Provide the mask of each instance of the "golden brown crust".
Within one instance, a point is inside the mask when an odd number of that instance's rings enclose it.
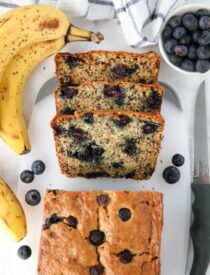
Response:
[[[95,51],[91,51],[83,53],[77,53],[72,55],[76,57],[87,59],[87,63],[89,60],[93,55],[98,55],[99,57],[104,54],[104,55],[108,56],[109,55],[116,56],[120,56],[120,57],[124,56],[136,58],[140,58],[144,59],[144,58],[149,61],[153,60],[154,64],[152,68],[150,68],[150,72],[147,77],[150,79],[145,78],[146,82],[149,83],[154,82],[152,83],[157,82],[160,66],[160,57],[156,52],[152,51],[145,53],[139,53],[120,51],[109,51],[99,50]],[[56,70],[56,74],[59,81],[62,77],[61,66],[65,61],[65,57],[66,58],[71,54],[67,53],[57,53],[55,57]],[[76,83],[73,85],[78,85],[85,81],[85,79],[83,79],[80,83]],[[93,64],[89,64],[89,68],[92,65],[97,68],[97,64]],[[113,81],[114,80],[110,78],[111,79],[105,79],[109,81]],[[95,79],[90,79],[93,80],[99,80],[98,77]],[[137,80],[132,82],[139,82],[139,78],[138,80],[136,79]],[[105,70],[103,69],[101,73]],[[133,80],[128,80],[128,81],[132,81]],[[146,66],[145,69],[146,71]]]
[[[156,192],[150,192],[138,191],[134,192],[126,191],[97,191],[79,192],[51,191],[49,190],[44,199],[44,212],[43,217],[45,221],[54,214],[63,218],[59,223],[53,224],[42,232],[39,251],[38,272],[39,275],[85,275],[89,275],[91,266],[100,265],[104,267],[104,273],[107,275],[125,275],[129,274],[142,275],[160,275],[160,248],[161,234],[163,222],[163,194]],[[98,229],[106,234],[104,243],[98,246],[93,245],[88,239],[90,231]],[[131,262],[125,264],[120,260],[119,253],[126,249],[133,254]],[[122,221],[119,216],[119,209],[126,208],[130,210],[131,214],[130,218],[126,221]],[[77,228],[73,228],[68,224],[67,219],[70,215],[76,218],[78,222]],[[104,205],[98,204],[98,196],[104,194],[108,199],[108,203]]]
[[[132,117],[136,117],[145,121],[154,121],[159,122],[160,126],[160,128],[159,132],[162,133],[164,129],[164,121],[163,117],[159,114],[141,113],[137,112],[123,111],[107,111],[99,110],[95,112],[94,111],[94,116],[102,116],[109,115],[113,117],[114,118],[118,118],[118,116],[123,115],[127,115]],[[72,173],[67,172],[67,168],[62,154],[60,150],[59,138],[54,133],[54,137],[56,152],[61,171],[65,176],[73,178],[78,177],[87,177],[82,175],[76,175]],[[80,114],[68,115],[59,115],[55,116],[53,120],[51,121],[51,125],[52,129],[53,129],[57,122],[62,122],[73,120],[79,118],[83,118],[81,117],[85,114],[81,113]],[[138,165],[140,166],[136,165],[136,172],[134,177],[131,177],[135,180],[139,180],[148,179],[151,177],[152,173],[150,173],[145,176],[141,171],[141,164]],[[154,154],[153,164],[151,163],[152,167],[155,167],[157,162],[158,155],[161,147],[161,140],[162,136],[160,135],[159,139],[157,142],[157,146],[155,156]],[[115,178],[117,177],[113,176],[111,177]]]

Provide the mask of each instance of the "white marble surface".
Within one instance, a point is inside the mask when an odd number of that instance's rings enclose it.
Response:
[[[190,146],[192,137],[192,132],[195,97],[199,85],[205,78],[207,86],[207,96],[208,106],[210,106],[210,74],[198,76],[188,76],[174,71],[161,59],[161,70],[159,79],[168,83],[175,88],[183,106],[183,118],[186,122],[186,127],[188,131],[189,139],[188,149],[190,150]],[[0,140],[0,176],[8,183],[11,188],[15,191],[17,187],[19,166],[20,160],[23,156],[17,156]],[[125,41],[121,31],[120,26],[110,22],[102,22],[98,23],[86,22],[78,20],[74,20],[74,23],[82,27],[96,29],[102,32],[105,36],[105,40],[100,47],[106,49],[108,44],[115,40],[113,50],[124,50]],[[11,273],[6,271],[6,267],[12,265],[10,261],[10,252],[6,248],[9,243],[11,241],[0,232],[0,249],[5,248],[5,253],[0,259],[0,265],[5,267],[3,274],[1,270],[0,274],[5,275],[11,275]],[[86,51],[91,47],[89,44],[81,43],[77,43],[66,46],[66,50],[75,51]],[[37,77],[41,71],[36,71],[31,78],[27,88],[31,85],[35,86],[37,82]],[[27,110],[27,106],[30,100],[30,96],[26,95],[28,100],[24,100],[24,108],[29,115],[30,110]],[[149,47],[142,49],[142,51],[155,50],[158,52],[158,48],[156,47]],[[208,123],[210,127],[210,108],[208,108]],[[53,65],[52,59],[48,61]],[[182,135],[182,133],[177,133],[177,135]],[[95,49],[99,48],[96,44]],[[42,66],[37,70],[41,70]],[[176,275],[182,275],[181,273]]]

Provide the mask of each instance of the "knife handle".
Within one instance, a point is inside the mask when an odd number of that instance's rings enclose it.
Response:
[[[191,187],[194,194],[195,198],[194,202],[192,206],[192,210],[194,214],[194,220],[190,230],[194,251],[194,255],[193,262],[191,270],[190,275],[205,275],[208,268],[209,263],[210,259],[210,184],[206,183],[199,179],[196,183],[191,183]]]

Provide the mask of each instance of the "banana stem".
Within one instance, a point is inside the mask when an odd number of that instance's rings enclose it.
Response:
[[[104,36],[100,33],[99,32],[95,33],[87,30],[76,27],[72,25],[70,25],[68,30],[67,32],[66,39],[66,43],[70,42],[81,41],[91,41],[97,43],[97,44],[101,42],[104,38]]]

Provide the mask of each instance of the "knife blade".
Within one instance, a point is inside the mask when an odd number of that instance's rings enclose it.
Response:
[[[207,119],[206,102],[206,95],[205,82],[202,82],[198,90],[196,100],[195,106],[194,121],[194,162],[193,181],[191,185],[192,191],[194,195],[194,201],[192,205],[192,210],[194,217],[193,222],[191,226],[190,233],[193,245],[193,261],[190,273],[190,275],[205,275],[209,264],[210,258],[210,189],[209,174],[208,151]]]

